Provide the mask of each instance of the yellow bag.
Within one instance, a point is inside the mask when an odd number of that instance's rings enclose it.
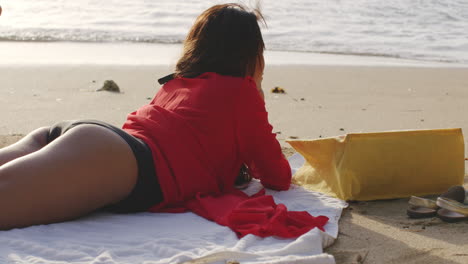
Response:
[[[464,180],[464,141],[461,129],[439,129],[435,130],[421,130],[368,133],[354,133],[341,137],[312,140],[292,140],[286,141],[305,158],[306,162],[294,175],[293,182],[312,190],[322,192],[344,200],[367,200],[401,198],[413,195],[419,196],[444,193],[451,185],[462,185]]]

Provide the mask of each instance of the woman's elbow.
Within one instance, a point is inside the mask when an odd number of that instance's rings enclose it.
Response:
[[[291,176],[289,173],[288,177],[286,177],[280,180],[281,181],[270,182],[266,182],[262,183],[265,187],[271,189],[279,191],[285,191],[289,189],[291,184]]]

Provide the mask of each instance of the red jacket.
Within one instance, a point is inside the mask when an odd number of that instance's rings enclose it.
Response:
[[[127,132],[145,141],[152,150],[156,172],[164,197],[164,202],[153,207],[149,211],[180,211],[188,209],[214,221],[221,213],[226,214],[225,208],[218,210],[231,202],[232,209],[248,197],[234,188],[234,182],[243,163],[247,165],[252,176],[260,180],[265,187],[277,190],[288,190],[291,180],[291,172],[289,164],[282,154],[280,146],[269,122],[264,103],[251,77],[243,78],[224,76],[214,73],[205,73],[195,78],[177,78],[166,83],[158,92],[152,101],[129,115],[123,127]]]

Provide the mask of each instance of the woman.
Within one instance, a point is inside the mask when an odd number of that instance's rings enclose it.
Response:
[[[183,54],[176,66],[175,75],[158,92],[152,101],[129,115],[122,129],[97,121],[69,121],[37,129],[18,142],[0,150],[0,230],[70,220],[102,208],[116,212],[169,211],[197,210],[196,200],[204,195],[221,196],[225,193],[235,193],[234,183],[242,164],[246,164],[252,176],[259,179],[265,187],[280,190],[288,190],[291,178],[290,168],[283,155],[267,118],[261,85],[264,66],[263,54],[264,44],[257,20],[261,17],[260,13],[248,11],[237,3],[213,6],[200,15],[185,40]]]

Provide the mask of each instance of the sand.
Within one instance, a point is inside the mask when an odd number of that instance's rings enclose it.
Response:
[[[449,128],[459,127],[468,132],[468,68],[452,68],[443,66],[385,65],[275,65],[267,66],[263,83],[270,120],[287,156],[293,152],[284,141],[289,138],[314,138],[334,136],[346,133],[410,129]],[[119,125],[125,120],[126,115],[151,99],[158,88],[155,79],[171,72],[171,67],[166,65],[89,65],[85,64],[63,65],[6,65],[0,66],[0,111],[2,115],[0,126],[0,146],[11,144],[24,134],[38,127],[49,125],[63,119],[93,118]],[[468,263],[468,222],[447,224],[435,218],[423,220],[413,220],[406,217],[406,198],[396,200],[353,203],[344,211],[340,224],[340,235],[335,244],[326,250],[335,256],[338,263]],[[122,93],[95,92],[108,79],[114,80],[121,88]],[[286,89],[286,94],[274,94],[269,91],[276,86]]]
[[[466,131],[468,127],[468,105],[466,101],[468,94],[468,68],[444,68],[389,66],[305,66],[297,65],[289,66],[275,65],[267,67],[263,83],[270,120],[281,142],[291,137],[312,138],[333,136],[353,132],[363,132],[408,129],[415,129],[461,127]],[[84,65],[19,66],[0,66],[0,110],[5,116],[0,124],[0,134],[26,133],[37,127],[47,125],[61,119],[95,118],[119,125],[125,120],[126,114],[146,103],[153,97],[159,86],[156,82],[158,78],[171,72],[170,66],[126,66]],[[108,79],[113,79],[120,86],[122,93],[95,92]],[[276,86],[286,89],[286,94],[273,94],[268,91]]]

